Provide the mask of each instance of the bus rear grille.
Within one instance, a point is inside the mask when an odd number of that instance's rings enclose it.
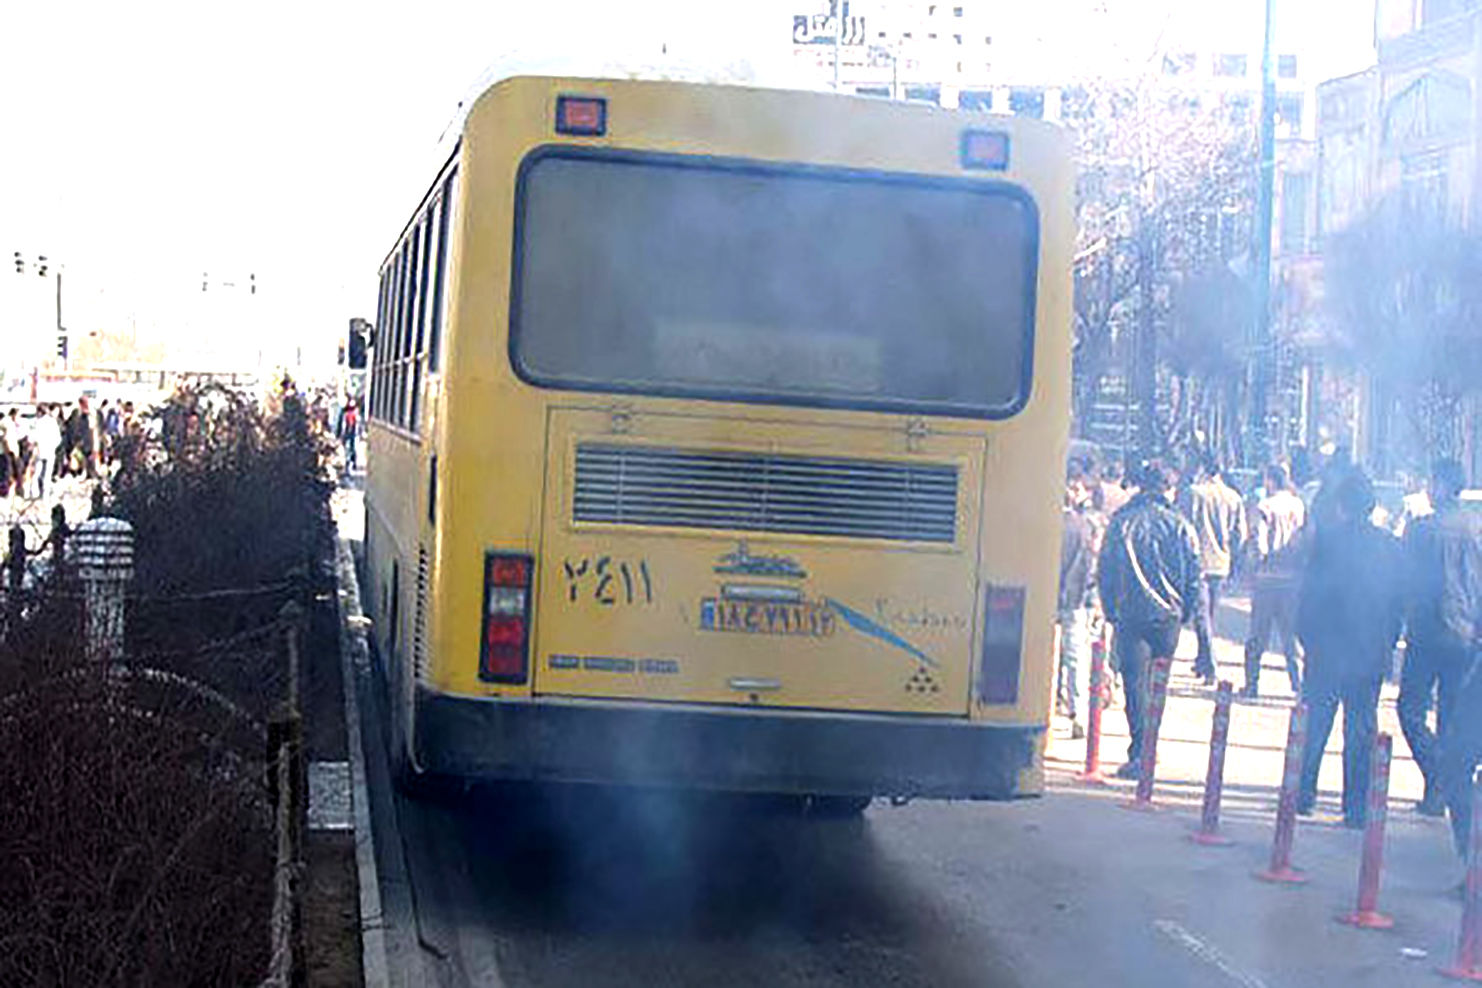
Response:
[[[682,449],[585,442],[578,445],[573,520],[586,522],[808,534],[857,538],[948,543],[955,541],[958,468],[952,465]]]

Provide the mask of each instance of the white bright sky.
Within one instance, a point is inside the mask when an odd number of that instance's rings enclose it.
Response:
[[[761,72],[788,62],[792,13],[814,13],[823,0],[743,0],[729,5],[679,0],[496,0],[391,4],[265,0],[227,5],[126,0],[30,0],[6,5],[0,53],[0,279],[14,286],[10,252],[57,257],[66,263],[67,321],[73,331],[138,323],[141,335],[199,352],[216,344],[204,338],[201,277],[242,282],[254,271],[261,289],[248,315],[258,344],[307,343],[328,354],[350,315],[373,317],[375,273],[380,259],[431,175],[437,141],[458,103],[491,65],[509,56],[656,60],[660,43],[692,64],[717,66],[747,59]],[[1080,44],[1102,44],[1110,28],[1125,52],[1142,52],[1180,36],[1207,36],[1206,51],[1233,29],[1259,40],[1260,0],[1042,0],[1026,5],[968,0],[978,21],[988,23],[998,51],[1021,40],[1084,67]],[[1278,0],[1279,48],[1307,57],[1319,78],[1351,72],[1371,62],[1372,7],[1362,0]],[[10,334],[0,305],[0,349]]]

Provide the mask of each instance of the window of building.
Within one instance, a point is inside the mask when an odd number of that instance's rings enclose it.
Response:
[[[855,89],[857,95],[882,98],[889,98],[891,94],[889,86],[860,86]]]
[[[1276,101],[1276,113],[1278,129],[1285,129],[1286,136],[1299,136],[1302,127],[1303,98],[1302,94],[1278,94]]]
[[[1216,54],[1214,62],[1214,74],[1221,77],[1236,78],[1245,78],[1248,73],[1248,56],[1244,54],[1227,54]]]
[[[992,109],[993,102],[991,90],[965,90],[960,91],[959,98],[959,108],[964,110],[977,111],[988,111]]]
[[[904,94],[906,100],[930,103],[934,105],[940,105],[940,86],[905,86]]]
[[[963,43],[963,35],[959,33],[960,34],[954,34],[953,36],[955,44],[960,45]]]
[[[1193,74],[1197,64],[1197,56],[1192,51],[1166,54],[1163,60],[1163,74],[1172,76]]]
[[[1310,249],[1308,230],[1308,209],[1313,177],[1307,173],[1289,173],[1282,176],[1281,193],[1281,218],[1279,248],[1282,254],[1304,254]]]
[[[1032,117],[1038,119],[1043,118],[1044,110],[1044,94],[1042,90],[1025,88],[1021,89],[1010,89],[1009,100],[1009,109],[1014,115]]]
[[[1294,54],[1278,55],[1277,73],[1279,78],[1286,79],[1296,79],[1298,74],[1298,57]]]
[[[1091,117],[1094,107],[1093,101],[1090,93],[1084,86],[1077,85],[1064,88],[1061,93],[1061,118],[1068,121],[1083,120]]]
[[[963,7],[958,6],[953,8],[953,16],[957,18],[963,17]]]

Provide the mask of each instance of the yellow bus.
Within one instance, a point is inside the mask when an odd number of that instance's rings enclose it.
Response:
[[[790,794],[848,813],[875,796],[1005,798],[1039,792],[1049,707],[1063,465],[1068,426],[1072,164],[1067,136],[1047,123],[833,94],[649,81],[519,77],[495,83],[470,107],[457,144],[383,263],[368,420],[367,589],[392,700],[389,735],[397,777],[408,786],[434,777],[600,783]]]

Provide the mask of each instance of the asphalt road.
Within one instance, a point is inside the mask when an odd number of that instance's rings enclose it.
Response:
[[[1244,986],[1444,984],[1432,972],[1452,951],[1460,905],[1445,890],[1459,877],[1439,825],[1397,812],[1392,822],[1383,906],[1399,920],[1393,933],[1359,932],[1334,921],[1352,903],[1360,837],[1324,819],[1301,826],[1295,859],[1312,877],[1302,888],[1272,887],[1252,878],[1269,853],[1269,821],[1243,814],[1227,827],[1239,842],[1230,849],[1200,849],[1182,839],[1196,818],[1190,808],[1143,815],[1120,808],[1126,790],[1093,792],[1058,786],[1043,799],[1012,804],[918,803],[899,808],[877,803],[858,821],[808,819],[748,801],[576,790],[495,793],[481,790],[419,803],[390,796],[383,765],[371,769],[394,981],[403,984],[546,986],[790,985],[987,986],[1095,985]]]

